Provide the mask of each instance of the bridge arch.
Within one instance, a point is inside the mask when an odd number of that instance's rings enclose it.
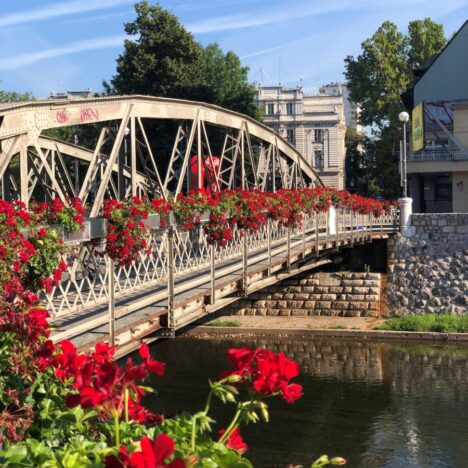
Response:
[[[3,198],[18,198],[28,203],[39,189],[45,197],[79,196],[91,204],[91,216],[97,215],[105,197],[122,198],[126,196],[146,194],[152,196],[171,197],[194,187],[190,177],[190,162],[195,158],[197,165],[195,176],[198,188],[208,185],[217,188],[255,187],[265,190],[322,185],[317,173],[295,148],[275,132],[250,117],[213,105],[198,102],[136,95],[60,101],[40,101],[10,104],[0,108],[0,177]],[[70,128],[86,128],[91,135],[85,145],[74,144]],[[153,142],[170,139],[163,154],[156,152]],[[218,158],[219,171],[205,170],[207,166],[215,167],[214,158]],[[172,128],[173,133],[157,134],[161,128]],[[60,136],[69,135],[64,139],[50,138],[53,133]]]

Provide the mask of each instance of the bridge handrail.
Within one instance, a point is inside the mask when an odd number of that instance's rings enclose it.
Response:
[[[182,231],[175,223],[163,229],[150,229],[150,252],[140,254],[140,259],[129,266],[123,267],[114,264],[105,253],[105,233],[90,241],[76,241],[72,243],[75,253],[67,259],[69,265],[62,282],[43,298],[55,321],[67,320],[81,311],[92,311],[104,307],[111,298],[110,290],[114,288],[113,298],[117,301],[150,288],[155,292],[150,301],[146,298],[134,303],[121,312],[125,314],[158,298],[168,297],[168,309],[174,309],[174,295],[183,291],[182,286],[178,286],[179,279],[188,275],[193,275],[187,290],[195,288],[211,280],[210,301],[216,301],[215,278],[241,272],[240,279],[243,288],[248,289],[248,269],[260,262],[267,262],[269,275],[275,258],[284,257],[289,262],[294,251],[319,253],[321,246],[338,248],[340,243],[347,242],[351,245],[376,235],[396,232],[398,228],[398,209],[378,217],[356,213],[340,207],[336,212],[336,229],[329,225],[330,217],[328,213],[306,215],[301,228],[287,228],[271,220],[257,232],[245,233],[234,227],[233,240],[224,248],[208,245],[202,226],[191,232]],[[177,317],[173,317],[172,327],[177,327]],[[99,319],[103,323],[107,322],[105,317]]]

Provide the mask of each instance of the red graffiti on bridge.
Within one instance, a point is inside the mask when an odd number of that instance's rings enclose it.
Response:
[[[80,122],[83,123],[98,120],[98,113],[97,109],[91,108],[81,108],[80,111]]]
[[[61,109],[56,112],[56,119],[58,123],[67,123],[69,118],[68,112],[67,109]]]

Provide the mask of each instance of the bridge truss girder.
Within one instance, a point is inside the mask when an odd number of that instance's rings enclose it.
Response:
[[[292,146],[270,129],[246,116],[214,106],[195,102],[139,96],[123,96],[65,101],[41,101],[14,105],[0,110],[0,181],[2,198],[23,200],[27,205],[33,198],[49,199],[56,196],[66,202],[67,198],[78,196],[90,205],[90,216],[97,216],[105,198],[109,197],[119,199],[132,195],[170,198],[188,190],[208,186],[214,190],[256,187],[263,190],[321,185],[321,181],[312,168]],[[95,138],[85,146],[70,142],[70,130],[66,141],[48,136],[46,132],[81,128],[94,126]],[[178,127],[175,136],[168,134],[158,135],[154,125],[170,121]],[[154,148],[159,139],[172,140],[164,145],[171,150],[164,154]],[[220,170],[213,169],[218,162]]]

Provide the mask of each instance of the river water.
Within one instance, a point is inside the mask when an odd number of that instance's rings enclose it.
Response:
[[[350,467],[468,467],[468,348],[449,346],[433,346],[403,343],[382,343],[321,339],[302,340],[271,337],[266,339],[212,340],[185,338],[155,343],[152,347],[152,356],[166,363],[166,376],[152,379],[151,383],[157,390],[159,395],[149,397],[146,403],[152,409],[170,416],[182,411],[195,412],[203,408],[208,390],[208,379],[216,379],[228,366],[225,356],[229,347],[266,347],[276,352],[281,351],[299,362],[302,374],[296,381],[304,386],[304,396],[291,406],[279,399],[272,400],[270,406],[270,423],[259,423],[242,428],[242,434],[249,447],[247,455],[256,467],[286,467],[291,463],[309,466],[312,460],[323,454],[340,455],[346,458]],[[225,425],[233,411],[233,406],[216,403],[213,413],[219,427]]]

